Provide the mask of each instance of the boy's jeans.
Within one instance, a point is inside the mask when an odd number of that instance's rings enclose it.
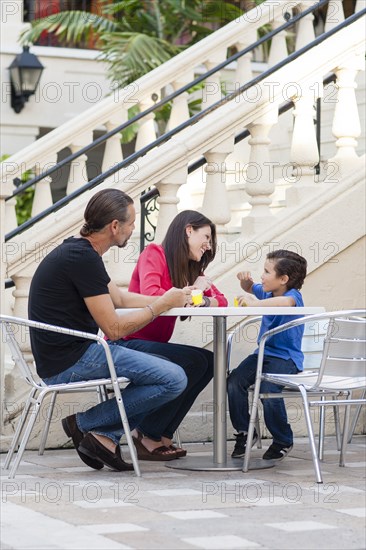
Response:
[[[228,379],[228,392],[230,416],[233,425],[237,432],[247,432],[248,430],[250,417],[249,413],[248,392],[248,388],[255,383],[257,364],[257,354],[252,354],[245,359],[237,368],[232,371]],[[271,398],[262,400],[265,424],[273,437],[273,442],[287,447],[293,444],[293,433],[287,419],[287,414],[283,399],[275,399]],[[270,356],[264,356],[263,367],[262,373],[291,374],[296,374],[298,371],[293,361]],[[281,393],[284,387],[267,382],[261,382],[260,392],[264,393]]]
[[[148,413],[180,395],[185,389],[187,382],[187,377],[181,367],[169,361],[111,343],[110,348],[117,376],[126,377],[132,382],[123,390],[123,401],[131,429],[137,426]],[[85,411],[77,414],[77,424],[80,430],[85,433],[91,431],[108,437],[118,444],[123,432],[118,406],[115,397],[99,404]],[[82,357],[71,367],[59,374],[52,377],[44,378],[45,383],[50,384],[65,383],[102,378],[111,378],[103,347],[96,343],[92,343]]]

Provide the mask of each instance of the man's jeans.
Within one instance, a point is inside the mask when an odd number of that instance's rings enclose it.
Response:
[[[124,340],[117,342],[131,349],[133,349],[161,356],[181,366],[186,374],[188,381],[186,389],[176,398],[145,417],[138,427],[141,432],[152,439],[159,441],[162,436],[172,439],[174,433],[190,409],[197,397],[210,381],[213,376],[213,354],[211,351],[193,346],[171,343],[164,343],[138,339]]]
[[[187,377],[181,367],[167,360],[109,343],[110,348],[117,376],[126,377],[132,382],[123,391],[123,400],[131,430],[135,428],[149,412],[161,406],[180,395],[184,390],[187,384]],[[118,444],[123,432],[118,406],[115,398],[103,402],[83,412],[77,414],[77,424],[80,430],[85,433],[90,431],[108,437]],[[58,375],[43,379],[48,384],[66,383],[104,378],[111,378],[104,350],[102,346],[96,343],[92,343],[82,357],[74,365]]]
[[[252,354],[245,359],[237,368],[232,371],[228,379],[228,392],[230,416],[233,425],[237,432],[248,432],[250,418],[249,413],[248,392],[248,388],[255,383],[257,364],[257,354]],[[287,414],[283,399],[271,398],[262,400],[265,424],[273,437],[273,442],[281,444],[283,446],[288,446],[293,444],[293,433],[287,419]],[[262,373],[291,374],[297,374],[298,371],[293,361],[279,358],[272,356],[264,356],[263,367]],[[284,387],[267,382],[262,382],[260,388],[261,393],[281,393]]]

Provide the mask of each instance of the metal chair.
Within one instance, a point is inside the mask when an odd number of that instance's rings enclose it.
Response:
[[[309,316],[289,322],[265,333],[260,340],[258,358],[257,375],[254,390],[246,453],[244,458],[243,471],[248,471],[255,420],[257,415],[261,381],[265,380],[286,387],[290,387],[299,392],[302,398],[311,451],[317,482],[322,484],[322,478],[318,456],[316,451],[314,435],[310,412],[310,407],[314,406],[322,408],[329,405],[335,407],[346,406],[340,457],[340,466],[345,466],[345,457],[349,433],[350,406],[355,405],[360,406],[366,404],[365,395],[358,399],[351,398],[351,392],[355,390],[364,390],[366,386],[366,336],[365,332],[366,324],[366,310],[348,310]],[[262,374],[262,370],[265,344],[268,338],[278,333],[306,323],[321,322],[325,319],[329,319],[327,333],[324,342],[323,351],[318,372],[306,372],[295,375]],[[326,396],[343,396],[347,398],[327,400]],[[312,399],[317,396],[322,393],[321,399]]]
[[[322,353],[324,340],[327,330],[327,318],[322,323],[310,324],[305,327],[301,348],[304,355],[304,371],[313,371],[318,369]],[[242,342],[242,337],[241,332],[247,332],[250,325],[258,325],[257,331],[253,333],[251,341],[257,343],[257,338],[259,331],[259,324],[262,319],[261,315],[243,320],[229,335],[227,339],[227,368],[229,376],[232,369],[232,354],[234,347],[234,341]],[[323,408],[320,410],[319,429],[318,455],[321,460],[323,456],[325,429],[325,412]],[[335,406],[333,410],[337,442],[337,446],[340,450],[340,440],[339,417],[338,410]],[[286,388],[280,395],[285,398],[300,398],[299,394],[290,388]],[[258,435],[257,448],[262,448],[259,418],[257,414],[256,423],[256,430]],[[260,398],[279,398],[278,394],[264,394],[260,393]],[[254,384],[249,389],[249,395],[251,400],[254,390]],[[319,392],[319,397],[325,398],[322,392]],[[243,339],[248,340],[249,334],[246,334]]]
[[[0,315],[0,323],[4,341],[9,346],[14,363],[19,369],[24,380],[31,388],[15,432],[3,467],[5,470],[9,469],[20,439],[19,448],[10,470],[9,479],[14,478],[41,407],[45,397],[51,394],[51,402],[42,435],[40,449],[40,454],[43,454],[45,444],[56,398],[58,394],[92,391],[97,391],[101,400],[106,397],[106,387],[111,387],[115,395],[135,473],[140,476],[140,469],[127,418],[119,385],[128,383],[129,379],[122,377],[117,377],[113,360],[108,344],[103,338],[97,335],[15,317]],[[104,349],[111,378],[107,378],[63,384],[47,385],[34,374],[25,359],[17,339],[17,335],[22,334],[21,327],[27,327],[80,337],[98,342]]]

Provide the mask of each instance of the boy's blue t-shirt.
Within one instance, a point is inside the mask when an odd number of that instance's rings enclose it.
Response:
[[[269,355],[286,359],[292,359],[299,371],[303,371],[303,364],[304,356],[301,350],[301,344],[305,326],[301,325],[282,332],[273,336],[266,341],[265,348],[265,355]],[[263,334],[269,330],[301,317],[300,315],[296,316],[289,316],[279,315],[269,316],[267,315],[262,317],[262,321],[258,338],[258,343]],[[263,292],[262,284],[253,284],[252,291],[257,298],[261,300],[273,297],[272,293]],[[297,289],[292,289],[285,292],[283,296],[290,296],[294,298],[296,307],[304,307],[301,293]],[[254,353],[259,353],[257,348]]]

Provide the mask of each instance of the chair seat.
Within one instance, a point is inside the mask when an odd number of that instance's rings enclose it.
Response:
[[[332,406],[335,413],[338,407],[345,407],[342,439],[339,465],[344,466],[349,433],[350,410],[353,405],[357,405],[356,420],[362,405],[366,405],[366,310],[346,310],[299,318],[279,326],[264,333],[259,341],[258,354],[257,372],[253,395],[246,449],[243,467],[244,472],[248,471],[255,424],[257,417],[259,398],[271,398],[274,394],[261,394],[260,389],[263,381],[285,387],[285,393],[288,388],[298,390],[302,400],[309,441],[317,483],[323,483],[319,460],[321,453],[317,453],[314,436],[313,423],[310,413],[310,406],[320,407],[319,422],[319,441],[323,441],[321,434],[324,424],[322,420],[325,406]],[[310,339],[315,343],[319,342],[318,327],[322,328],[324,321],[327,327],[322,344],[322,351],[319,357],[319,369],[315,372],[308,371],[293,375],[263,373],[263,360],[265,356],[265,347],[267,340],[282,332],[290,330],[296,326],[309,324],[311,331]],[[364,390],[361,398],[353,399],[351,395],[352,390]],[[313,398],[320,393],[320,401]],[[346,399],[338,399],[342,393]],[[324,399],[330,396],[336,399]]]
[[[292,387],[297,388],[301,385],[309,392],[329,391],[331,392],[338,391],[353,390],[365,387],[365,377],[342,377],[329,375],[325,375],[322,377],[321,384],[317,384],[318,378],[318,374],[308,373],[293,375],[289,375],[285,376],[281,375],[267,373],[262,375],[263,380],[270,381]]]

